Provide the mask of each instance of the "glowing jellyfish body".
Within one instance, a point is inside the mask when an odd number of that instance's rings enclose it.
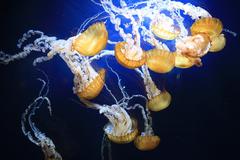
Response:
[[[178,52],[176,52],[174,53],[175,59],[175,67],[180,68],[189,68],[193,66],[194,64],[193,58],[187,57]]]
[[[150,99],[147,105],[147,107],[152,111],[156,111],[154,112],[160,111],[166,108],[170,105],[171,101],[171,95],[165,90],[163,91],[158,95]]]
[[[141,66],[146,63],[146,58],[145,54],[142,50],[142,49],[137,47],[133,45],[132,46],[125,42],[120,42],[116,44],[115,49],[115,56],[118,62],[123,66],[127,68],[132,69],[137,68]]]
[[[218,36],[212,36],[211,39],[211,46],[209,50],[211,52],[218,52],[220,51],[225,47],[226,43],[226,39],[224,35],[225,34],[221,34]]]
[[[160,142],[160,137],[155,135],[142,135],[138,136],[134,141],[134,145],[135,143],[136,148],[142,151],[147,151],[155,149],[159,144]]]
[[[207,35],[201,34],[196,35],[187,37],[182,40],[177,41],[176,44],[177,52],[179,52],[183,55],[193,58],[198,58],[204,56],[208,51],[210,47],[210,41]]]
[[[203,18],[196,21],[191,27],[191,31],[192,35],[201,34],[199,33],[208,35],[211,43],[210,51],[213,52],[217,52],[221,50],[225,47],[226,41],[226,40],[223,34],[221,34],[223,30],[223,26],[222,22],[219,19],[215,18],[210,17],[206,18]]]
[[[132,127],[127,133],[123,133],[118,135],[114,132],[114,127],[112,123],[110,123],[106,124],[104,128],[104,132],[106,133],[108,137],[112,142],[120,144],[124,144],[132,142],[136,137],[138,134],[137,124],[136,120],[132,120]]]
[[[72,44],[72,49],[75,50],[81,54],[85,56],[94,56],[106,47],[108,38],[108,33],[106,29],[106,27],[104,23],[96,23],[92,25],[87,29],[87,30],[82,33],[79,34],[74,40]]]
[[[173,20],[169,17],[168,17],[163,14],[156,17],[156,20],[153,20],[151,24],[151,30],[154,34],[155,35],[160,38],[166,40],[174,40],[180,33],[179,28],[177,28],[174,24]]]
[[[85,87],[81,90],[80,91],[78,90],[76,94],[80,97],[78,98],[91,99],[92,99],[98,96],[102,90],[104,86],[105,80],[105,69],[101,69],[98,73],[98,74],[92,81],[88,83],[86,87]],[[80,81],[81,84],[81,77],[79,77]]]
[[[160,73],[165,73],[169,72],[174,68],[175,64],[175,59],[174,55],[167,51],[155,49],[151,50],[146,52],[147,56],[147,60],[146,64],[149,68],[150,69],[155,72]]]
[[[191,34],[194,35],[202,33],[202,34],[206,34],[210,37],[215,35],[219,35],[222,31],[223,27],[222,23],[219,19],[211,17],[205,17],[207,18],[202,18],[198,20],[194,23],[193,24],[191,27]]]

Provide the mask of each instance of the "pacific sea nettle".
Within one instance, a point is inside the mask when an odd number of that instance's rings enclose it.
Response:
[[[132,119],[132,127],[128,133],[123,133],[125,134],[118,135],[114,133],[112,128],[114,127],[112,123],[109,123],[105,125],[104,130],[110,140],[115,143],[120,144],[124,144],[132,142],[136,137],[138,134],[137,121],[134,119]]]
[[[175,67],[180,68],[189,68],[193,66],[194,64],[194,59],[191,58],[183,55],[179,52],[174,52],[176,53],[173,53],[175,57]]]
[[[89,99],[87,100],[93,99],[99,95],[104,86],[105,82],[105,69],[101,69],[98,73],[98,75],[91,81],[79,92],[77,92],[77,95],[80,97],[78,98]]]
[[[153,21],[153,23],[151,25],[151,30],[154,34],[155,35],[160,38],[166,40],[174,40],[180,33],[179,29],[175,26],[171,24],[166,23],[166,21]]]
[[[105,24],[102,22],[98,23],[96,23],[92,25],[86,30],[82,33],[79,34],[74,40],[72,44],[72,50],[75,50],[82,55],[87,56],[93,56],[95,55],[105,48],[108,40],[108,33]]]
[[[207,18],[202,18],[193,23],[193,24],[191,27],[191,33],[192,35],[201,34],[205,34],[209,36],[211,45],[209,51],[213,52],[217,52],[221,50],[225,47],[226,41],[226,40],[223,34],[221,34],[223,30],[223,26],[221,21],[219,19],[211,17],[205,17]]]
[[[141,48],[134,45],[131,45],[126,42],[120,42],[116,44],[115,49],[115,56],[118,62],[119,63],[123,66],[127,68],[132,69],[137,68],[145,64],[146,60],[146,56],[144,51]]]
[[[134,141],[134,144],[136,148],[142,151],[147,151],[155,149],[159,144],[160,142],[160,137],[156,135],[142,135],[138,136]]]
[[[177,52],[179,52],[183,55],[187,56],[188,57],[195,58],[199,58],[204,56],[208,51],[210,46],[210,42],[209,37],[205,34],[196,34],[198,35],[190,36],[189,36],[177,41],[176,44]]]
[[[155,72],[160,73],[165,73],[169,72],[174,68],[175,64],[175,58],[173,54],[168,51],[164,50],[157,49],[153,49],[146,52],[147,56],[147,61],[146,63],[149,69]]]
[[[171,101],[171,96],[169,92],[167,92],[164,88],[164,90],[159,93],[161,94],[157,94],[159,95],[152,97],[154,98],[149,99],[148,104],[147,102],[147,107],[152,111],[153,111],[157,112],[162,110],[166,108],[170,105]]]

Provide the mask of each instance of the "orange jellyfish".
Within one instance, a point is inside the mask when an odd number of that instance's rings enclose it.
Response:
[[[205,55],[206,55],[209,50],[210,46],[210,42],[209,37],[205,34],[196,34],[198,35],[190,36],[186,37],[180,40],[180,38],[176,43],[177,52],[180,52],[182,55],[193,58],[199,58]]]
[[[138,135],[137,122],[135,119],[132,119],[132,127],[129,132],[121,134],[115,134],[117,133],[110,128],[112,128],[117,126],[119,122],[113,126],[113,124],[111,123],[106,124],[104,128],[104,130],[110,140],[115,143],[120,144],[124,144],[132,142],[136,137]]]
[[[143,65],[146,61],[146,57],[144,52],[141,48],[136,46],[137,45],[129,45],[128,43],[124,42],[120,42],[116,44],[115,49],[115,56],[118,62],[123,66],[127,68],[132,69],[137,68]]]
[[[175,59],[175,67],[180,68],[189,68],[193,66],[194,65],[194,61],[190,58],[185,56],[178,52],[176,52],[174,53]]]
[[[192,25],[191,30],[192,35],[195,35],[200,33],[208,35],[210,39],[211,43],[210,51],[213,52],[217,52],[221,50],[225,47],[226,41],[226,40],[223,34],[221,34],[223,30],[223,25],[221,21],[219,19],[211,17],[206,17],[208,18],[203,18],[198,20]]]
[[[95,78],[91,81],[89,82],[83,83],[82,77],[80,75],[75,77],[74,81],[75,83],[76,93],[79,97],[81,99],[89,99],[87,100],[93,99],[99,95],[104,86],[105,82],[105,69],[101,69],[97,74]],[[81,83],[83,84],[78,84]],[[79,86],[82,85],[81,87]]]
[[[167,89],[165,89],[162,91],[160,91],[157,87],[155,83],[152,79],[148,70],[147,66],[143,66],[142,69],[142,71],[138,70],[137,70],[141,75],[142,79],[143,77],[146,92],[147,94],[148,99],[147,106],[149,110],[154,111],[160,111],[167,108],[170,105],[171,101],[171,97],[170,93],[165,90]]]
[[[90,26],[87,30],[82,33],[79,34],[73,41],[72,46],[72,50],[75,50],[82,55],[87,56],[93,56],[95,55],[105,48],[107,43],[108,37],[108,32],[107,32],[105,24],[101,22],[102,23],[96,23]]]
[[[142,135],[138,136],[134,141],[134,144],[136,148],[142,151],[147,151],[155,149],[159,144],[160,142],[160,137],[156,135]]]
[[[162,110],[166,108],[170,105],[171,101],[171,97],[170,93],[165,90],[164,90],[159,93],[161,94],[159,94],[156,96],[155,96],[148,101],[147,107],[152,111],[153,111],[157,112]]]
[[[218,52],[220,51],[225,47],[226,43],[226,39],[224,35],[225,34],[221,34],[218,36],[212,36],[211,39],[211,46],[209,50],[211,52]]]
[[[210,37],[216,35],[220,35],[223,29],[223,27],[222,23],[219,19],[211,17],[204,17],[206,18],[202,18],[194,22],[192,26],[191,27],[191,33],[192,35],[196,35],[202,33],[202,34],[206,34]]]
[[[153,49],[146,52],[147,56],[147,60],[146,64],[149,68],[151,70],[158,73],[165,73],[169,72],[174,68],[175,64],[175,59],[174,55],[169,52],[165,50],[155,49]]]
[[[173,25],[169,23],[166,23],[166,21],[153,21],[153,23],[151,25],[151,30],[154,34],[155,35],[160,38],[166,40],[174,40],[180,33],[180,29]]]

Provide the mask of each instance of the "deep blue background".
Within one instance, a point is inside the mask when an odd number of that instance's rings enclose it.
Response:
[[[239,68],[239,36],[235,37],[226,33],[227,45],[221,53],[209,54],[203,58],[204,67],[199,68],[195,67],[184,70],[174,69],[169,75],[159,76],[153,73],[155,82],[162,88],[162,83],[166,80],[166,87],[172,95],[173,99],[170,108],[158,113],[153,113],[153,127],[155,131],[161,138],[161,144],[156,150],[149,152],[139,152],[132,144],[122,145],[112,144],[112,150],[113,160],[147,160],[174,160],[178,159],[191,160],[207,160],[240,159],[239,153],[239,136],[238,132],[240,119],[239,90],[240,75]],[[96,160],[100,159],[100,150],[103,127],[107,120],[95,111],[83,107],[75,103],[71,99],[78,99],[72,92],[72,74],[60,58],[57,57],[50,61],[39,65],[49,76],[50,82],[50,92],[49,96],[53,105],[53,116],[50,118],[45,107],[40,109],[35,119],[40,129],[53,139],[59,151],[65,160],[77,160],[81,159]],[[0,5],[0,49],[10,53],[17,53],[16,43],[23,33],[30,29],[37,29],[43,31],[48,35],[60,38],[67,38],[76,34],[78,28],[84,20],[102,10],[88,0],[17,0],[1,0]],[[23,136],[20,126],[20,120],[21,114],[38,93],[40,85],[36,78],[41,76],[32,65],[32,60],[42,54],[34,54],[25,59],[14,62],[6,66],[0,65],[1,81],[0,85],[1,137],[1,159],[15,160],[20,159],[28,160],[32,159],[37,160],[43,159],[43,155],[40,149]],[[193,1],[193,3],[201,6],[208,10],[212,15],[221,19],[224,23],[224,27],[240,33],[239,16],[239,5],[233,0],[222,1],[216,0],[209,2],[205,0]],[[110,57],[109,62],[120,74],[129,93],[144,93],[142,81],[135,73],[118,65],[114,59]],[[112,103],[105,91],[95,100],[100,103]],[[116,84],[116,78],[108,71],[107,76],[107,84],[113,88]],[[95,64],[96,68],[105,67],[105,61]],[[141,121],[138,110],[133,115]],[[119,92],[116,88],[113,92],[120,98]],[[175,78],[180,72],[180,79]],[[186,0],[183,2],[192,2]]]

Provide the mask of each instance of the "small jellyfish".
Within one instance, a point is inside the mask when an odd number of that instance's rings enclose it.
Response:
[[[121,114],[119,114],[118,110],[123,108],[114,108],[114,114],[107,111],[106,110],[105,116],[109,118],[110,123],[106,124],[104,127],[104,131],[105,133],[112,142],[120,144],[124,144],[132,142],[136,137],[138,134],[137,121],[134,119],[129,120],[130,117],[127,117],[123,116],[127,119],[121,119]],[[129,124],[127,123],[132,122]],[[115,116],[119,115],[118,116],[118,117]],[[114,107],[113,105],[112,107]],[[124,114],[126,114],[125,112]]]
[[[171,20],[173,19],[168,18],[165,16],[159,15],[159,17],[157,17],[157,20],[153,20],[150,27],[151,27],[151,30],[154,34],[155,35],[160,38],[166,40],[174,40],[180,33],[180,29],[175,26],[173,21]]]
[[[144,52],[141,48],[134,45],[129,45],[128,43],[124,42],[120,42],[116,44],[115,49],[115,56],[118,62],[125,67],[131,69],[137,68],[143,65],[146,61],[146,57]]]
[[[156,96],[149,100],[148,104],[147,105],[148,108],[152,111],[153,111],[157,112],[162,110],[166,108],[170,105],[171,101],[171,97],[170,93],[165,90],[161,91],[159,95]]]
[[[224,35],[225,34],[221,34],[218,36],[212,36],[211,39],[211,46],[209,50],[211,52],[218,52],[220,51],[225,47],[226,43],[226,39]]]
[[[175,67],[180,68],[189,68],[193,66],[194,64],[194,62],[192,58],[188,57],[185,56],[178,52],[174,52],[176,53],[173,53],[175,57]]]
[[[102,21],[101,23],[96,23],[90,26],[87,30],[82,33],[79,34],[73,41],[72,46],[72,50],[75,50],[81,54],[85,56],[93,56],[95,55],[105,48],[107,43],[108,37],[108,33],[105,25]]]
[[[167,51],[158,49],[153,49],[146,52],[147,56],[147,60],[146,64],[149,68],[151,70],[158,73],[165,73],[169,72],[174,68],[175,64],[175,58],[173,54]]]
[[[99,110],[99,113],[104,115],[108,118],[109,122],[104,127],[104,131],[107,136],[111,141],[119,144],[123,144],[132,142],[138,134],[137,121],[134,119],[130,118],[130,117],[124,108],[125,107],[127,107],[127,103],[123,100],[121,103],[117,102],[117,104],[109,105],[100,105],[96,103],[94,103],[84,99],[80,100],[89,108],[91,108]]]
[[[170,93],[165,90],[165,89],[162,91],[158,89],[156,85],[152,79],[147,67],[148,66],[144,66],[143,65],[142,70],[138,69],[135,70],[139,73],[143,79],[148,99],[147,106],[151,111],[160,111],[167,108],[170,105],[171,101],[171,97]]]
[[[138,136],[134,141],[134,144],[136,148],[142,151],[147,151],[155,149],[159,144],[160,142],[160,137],[156,135],[142,135]]]
[[[82,85],[78,83],[82,83],[81,76],[75,76],[74,81],[75,83],[76,93],[79,97],[80,98],[89,99],[93,99],[99,95],[103,88],[105,83],[105,69],[101,69],[98,73],[98,75],[90,82],[84,87],[83,88],[79,88],[78,86]]]
[[[208,53],[210,46],[210,42],[209,37],[205,34],[197,34],[197,35],[185,37],[185,38],[177,40],[176,43],[177,52],[180,52],[182,55],[193,58],[198,58],[202,57]]]

